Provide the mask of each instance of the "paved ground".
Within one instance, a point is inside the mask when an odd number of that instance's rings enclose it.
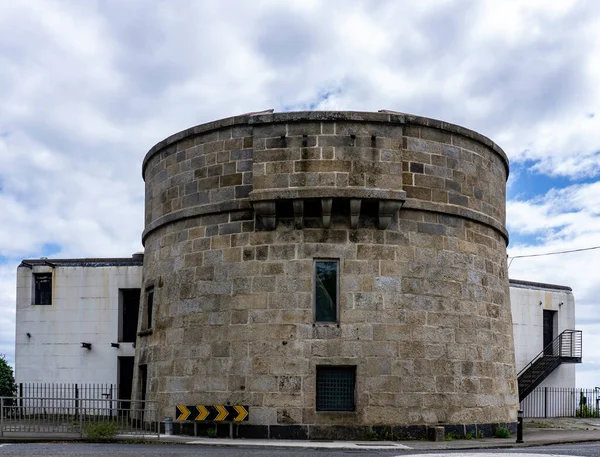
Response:
[[[487,449],[437,450],[433,451],[409,450],[346,450],[303,448],[271,448],[238,446],[234,447],[218,446],[194,446],[164,443],[160,444],[110,444],[70,442],[52,443],[20,443],[0,444],[0,456],[23,457],[104,457],[109,455],[116,457],[279,457],[441,457],[564,457],[572,456],[585,457],[600,457],[600,443],[580,443],[523,448]]]
[[[271,447],[291,447],[300,448],[304,447],[326,449],[338,449],[355,450],[359,449],[384,450],[406,450],[410,449],[434,451],[458,449],[479,449],[518,448],[553,444],[579,442],[600,441],[600,419],[558,418],[560,419],[527,419],[524,423],[524,443],[517,444],[514,437],[506,439],[490,438],[467,440],[455,440],[439,442],[423,441],[375,442],[354,442],[338,441],[328,442],[273,440],[237,440],[205,438],[161,437],[161,439],[177,441],[192,445],[244,446]]]
[[[524,444],[515,444],[515,436],[507,439],[493,438],[466,440],[455,440],[439,442],[421,441],[386,442],[312,441],[264,440],[203,438],[183,436],[169,436],[161,435],[159,441],[165,443],[180,444],[194,446],[261,448],[265,449],[280,448],[346,450],[406,451],[411,450],[426,451],[463,450],[513,448],[521,448],[566,443],[576,443],[596,441],[600,441],[600,419],[586,419],[563,418],[559,419],[529,419],[525,421],[524,434]],[[24,436],[16,437],[12,439],[6,436],[0,441],[5,442],[26,441]],[[49,436],[39,436],[31,437],[33,441],[40,441]],[[147,441],[156,441],[156,436],[146,436]],[[63,439],[73,439],[66,435]],[[125,435],[118,438],[127,438]]]

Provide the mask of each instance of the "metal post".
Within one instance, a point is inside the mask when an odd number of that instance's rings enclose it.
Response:
[[[23,383],[20,383],[19,386],[19,399],[20,411],[20,415],[24,415],[23,404]]]
[[[173,433],[173,418],[171,417],[165,417],[165,423],[164,421],[165,427],[165,435],[172,435]],[[159,428],[160,430],[160,425]]]
[[[154,408],[156,416],[157,438],[159,441],[160,439],[160,423],[161,411],[159,405],[158,407],[158,403],[156,403],[155,405],[154,403]]]
[[[79,417],[79,391],[78,386],[79,385],[75,384],[75,419],[77,420]]]
[[[523,410],[519,409],[518,413],[517,436],[516,443],[523,443]]]
[[[0,437],[3,437],[4,426],[3,422],[4,416],[4,410],[3,408],[4,404],[4,400],[1,396],[0,399]]]

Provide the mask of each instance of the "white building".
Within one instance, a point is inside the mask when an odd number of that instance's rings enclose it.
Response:
[[[515,280],[510,280],[510,294],[514,336],[516,367],[518,373],[524,368],[564,331],[575,329],[575,303],[571,287]],[[576,377],[575,369],[576,365],[572,363],[563,363],[553,370],[542,382],[538,387],[575,387]]]
[[[143,254],[137,254],[130,258],[96,259],[49,259],[23,260],[17,271],[17,294],[15,376],[17,383],[98,383],[119,385],[119,398],[130,398],[135,346],[138,328],[139,297],[142,278]],[[510,289],[517,373],[524,368],[564,331],[575,328],[575,303],[570,287],[511,280]],[[539,386],[575,388],[575,364],[561,364],[550,373]]]
[[[80,259],[53,259],[23,260],[17,270],[15,377],[17,383],[71,383],[118,384],[120,398],[129,398],[131,391],[143,258],[143,254],[137,254],[130,258]]]

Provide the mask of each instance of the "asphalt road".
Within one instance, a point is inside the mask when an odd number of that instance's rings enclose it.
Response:
[[[394,451],[352,451],[348,450],[344,451],[309,449],[277,449],[230,447],[210,447],[194,445],[148,444],[99,444],[77,443],[26,443],[22,444],[0,444],[0,456],[40,456],[48,457],[63,456],[76,457],[80,456],[87,457],[122,456],[132,457],[151,456],[204,457],[273,457],[277,456],[292,457],[334,457],[341,456],[345,457],[414,456],[427,454],[448,455],[463,455],[473,457],[492,457],[500,455],[512,455],[516,457],[525,457],[533,455],[551,455],[600,457],[600,443],[561,445],[504,450],[494,449],[466,451],[447,451],[439,452],[410,450]]]

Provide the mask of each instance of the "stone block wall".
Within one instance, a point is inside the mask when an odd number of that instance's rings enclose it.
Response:
[[[147,365],[147,395],[171,415],[177,404],[241,404],[250,406],[250,421],[235,428],[238,435],[318,438],[359,436],[377,426],[396,427],[398,434],[429,424],[480,425],[515,422],[518,407],[506,263],[505,188],[508,166],[504,153],[488,139],[456,125],[395,113],[307,112],[248,115],[201,125],[168,138],[151,149],[144,162],[146,209],[144,287],[153,289],[154,301],[151,329],[140,327],[135,366]],[[356,366],[355,412],[316,412],[316,368],[323,365]],[[314,259],[339,260],[339,320],[333,323],[314,322]],[[141,377],[136,369],[135,395],[141,396]],[[147,302],[142,298],[141,314],[147,312]]]

